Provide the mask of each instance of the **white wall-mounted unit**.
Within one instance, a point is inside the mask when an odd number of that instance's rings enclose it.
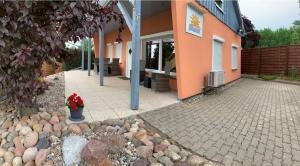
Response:
[[[208,86],[213,87],[219,87],[223,85],[224,85],[225,81],[225,75],[224,71],[213,71],[209,73],[208,80]]]

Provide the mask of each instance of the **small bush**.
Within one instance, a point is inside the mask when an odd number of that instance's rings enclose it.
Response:
[[[294,66],[293,65],[290,69],[290,79],[293,80],[297,80],[298,79],[297,76],[297,68]]]
[[[66,71],[71,70],[76,68],[81,67],[82,55],[81,55],[82,53],[80,49],[70,49],[66,51],[72,55],[63,62],[62,67],[63,71]],[[84,69],[87,69],[88,59],[88,53],[86,50],[84,53],[85,56],[84,61]],[[91,52],[91,69],[93,69],[93,64],[92,66],[94,59],[95,55],[93,49]]]
[[[271,75],[265,75],[260,78],[264,79],[262,80],[269,81],[277,79],[277,76]]]

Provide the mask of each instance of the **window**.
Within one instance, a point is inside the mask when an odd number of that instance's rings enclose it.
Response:
[[[168,66],[172,69],[170,69],[171,72],[175,72],[176,68],[173,66],[176,64],[168,64],[174,62],[175,54],[174,40],[171,38],[163,38],[165,39],[160,39],[156,40],[146,41],[146,69],[151,70],[155,72],[162,73],[164,73],[166,66]]]
[[[107,43],[108,49],[108,57],[111,63],[113,59],[113,46],[110,42],[108,45]]]
[[[215,71],[223,71],[223,67],[222,54],[223,43],[224,41],[217,38],[214,38],[213,43],[213,47],[212,64],[212,70]]]
[[[117,43],[116,46],[116,57],[119,58],[119,63],[123,62],[122,61],[121,58],[122,60],[122,43]]]
[[[237,69],[237,56],[238,46],[234,45],[232,45],[232,59],[231,63],[232,65],[232,69],[235,70]]]
[[[215,3],[218,8],[222,11],[223,11],[223,7],[224,3],[223,5],[223,0],[215,0]]]

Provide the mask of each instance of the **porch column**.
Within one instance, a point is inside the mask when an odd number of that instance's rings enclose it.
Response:
[[[101,30],[99,27],[99,72],[100,82],[100,86],[104,86],[104,30]]]
[[[82,62],[81,67],[83,71],[84,69],[84,41],[83,39],[81,43],[82,51],[82,61],[81,64]]]
[[[88,76],[90,76],[91,68],[91,38],[88,38]]]
[[[131,109],[133,110],[137,110],[139,107],[139,90],[140,70],[140,36],[141,8],[141,0],[134,0],[133,16],[133,20],[132,29],[133,27],[132,36],[132,66],[131,85]]]

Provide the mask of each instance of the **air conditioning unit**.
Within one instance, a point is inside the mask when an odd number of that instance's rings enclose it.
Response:
[[[213,87],[219,87],[223,85],[224,85],[225,80],[225,76],[224,71],[213,71],[209,73],[208,80],[208,86]]]

